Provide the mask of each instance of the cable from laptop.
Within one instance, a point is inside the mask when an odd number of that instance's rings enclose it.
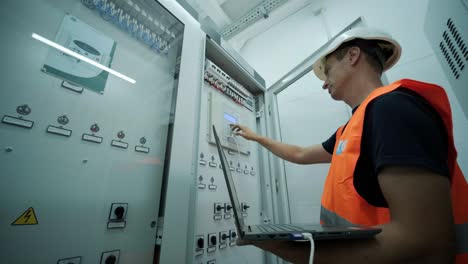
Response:
[[[310,241],[310,251],[309,264],[312,264],[313,262],[314,257],[315,245],[312,235],[313,234],[307,233],[302,233],[303,237],[306,239]]]

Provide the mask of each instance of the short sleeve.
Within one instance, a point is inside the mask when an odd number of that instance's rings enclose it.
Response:
[[[433,171],[439,174],[447,176],[449,175],[447,156],[448,149],[447,134],[445,127],[439,115],[428,102],[417,94],[405,88],[402,92],[400,89],[391,93],[378,97],[370,104],[366,110],[367,133],[366,137],[369,141],[367,143],[368,150],[373,162],[373,168],[376,175],[384,166],[413,166],[422,167]]]
[[[336,142],[336,131],[332,136],[322,143],[323,148],[328,152],[328,153],[333,154],[334,147]]]

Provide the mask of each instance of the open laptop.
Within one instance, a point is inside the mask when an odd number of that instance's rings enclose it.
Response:
[[[214,124],[213,126],[213,131],[226,183],[234,214],[236,228],[241,239],[248,240],[295,240],[302,239],[301,233],[309,233],[313,235],[314,240],[335,239],[366,238],[372,237],[381,232],[381,229],[375,228],[348,227],[338,226],[328,226],[312,224],[272,224],[250,225],[246,225],[243,218],[239,214],[241,207],[238,198],[235,186],[228,163],[227,159],[223,150],[217,133]]]

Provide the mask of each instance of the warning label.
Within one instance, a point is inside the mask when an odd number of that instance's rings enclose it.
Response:
[[[14,225],[37,225],[38,223],[36,215],[34,209],[31,207],[28,209],[11,224]]]

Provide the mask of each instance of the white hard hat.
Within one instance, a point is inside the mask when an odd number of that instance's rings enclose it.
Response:
[[[326,56],[327,56],[333,52],[342,44],[349,41],[356,39],[373,40],[381,41],[383,42],[378,44],[381,48],[386,49],[390,49],[390,55],[387,59],[386,57],[383,66],[383,72],[389,69],[399,60],[401,53],[401,47],[398,42],[394,39],[388,34],[384,32],[377,29],[370,28],[364,27],[359,27],[348,30],[339,36],[331,43],[327,47],[321,56],[314,62],[313,67],[314,72],[318,78],[325,81],[326,80],[325,69]]]

